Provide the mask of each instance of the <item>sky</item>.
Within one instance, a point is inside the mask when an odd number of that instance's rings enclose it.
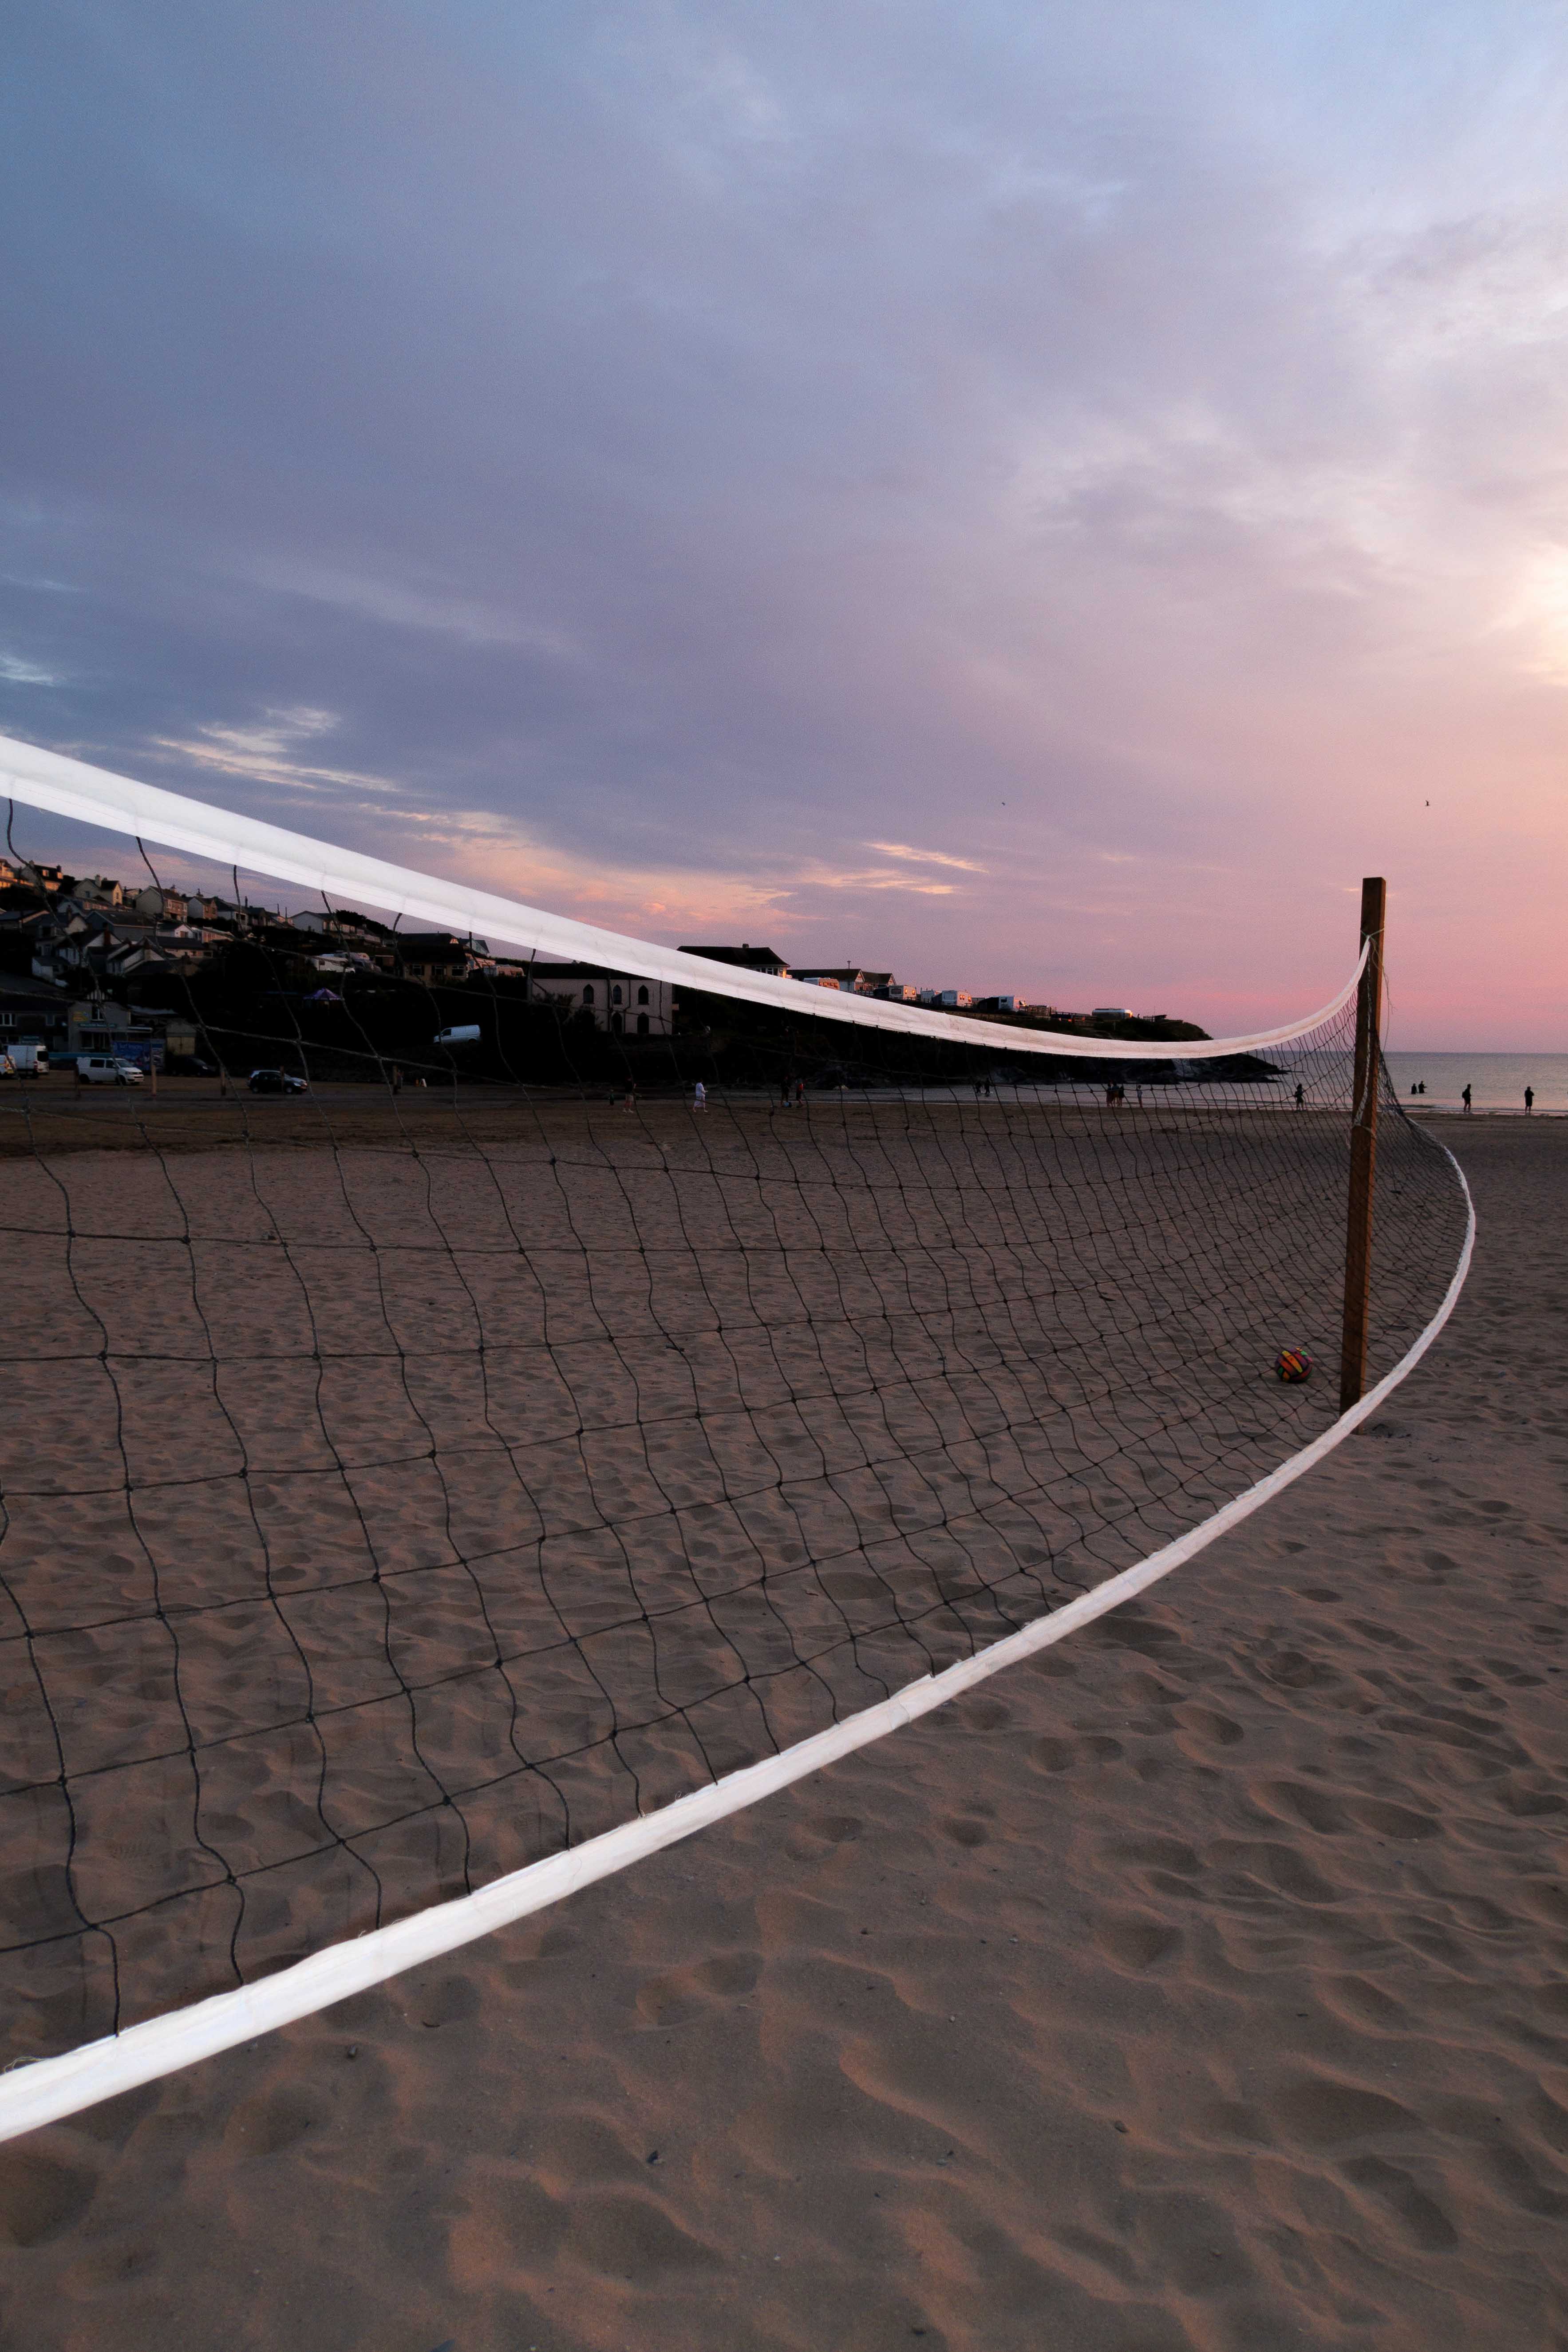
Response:
[[[766,941],[796,964],[859,961],[919,983],[1183,1014],[1226,1034],[1321,1003],[1353,961],[1361,876],[1387,874],[1393,1043],[1429,1048],[1568,1050],[1568,8],[1525,0],[1197,0],[1001,6],[996,0],[11,0],[0,366],[0,730],[344,844],[662,941]],[[129,873],[125,845],[17,809],[19,850]]]

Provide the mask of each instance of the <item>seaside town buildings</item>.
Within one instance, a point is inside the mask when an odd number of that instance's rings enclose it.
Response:
[[[491,954],[485,940],[442,931],[408,932],[353,909],[309,909],[292,915],[214,894],[128,885],[105,874],[76,878],[58,867],[0,859],[0,1046],[30,1038],[63,1055],[107,1049],[153,1066],[174,1066],[200,1053],[199,1025],[191,1016],[188,983],[240,943],[271,961],[279,984],[268,992],[325,1003],[343,1002],[343,989],[391,981],[447,992],[483,982],[517,1002],[544,1005],[627,1041],[668,1039],[677,1024],[680,1003],[669,984],[597,962],[551,961]],[[982,996],[958,986],[927,987],[900,982],[892,972],[848,964],[793,967],[770,946],[742,943],[684,946],[687,955],[822,990],[961,1013],[969,1017],[1082,1029],[1131,1017],[1120,1006],[1075,1014],[1001,992]]]
[[[806,985],[868,995],[879,1000],[913,1003],[927,1007],[1002,1016],[1049,1018],[1081,1023],[1086,1016],[1057,1013],[1049,1005],[1026,1003],[1010,992],[977,996],[961,988],[922,988],[897,982],[891,972],[850,966],[789,966],[772,948],[742,946],[687,945],[680,951],[717,961],[794,980]]]
[[[58,867],[31,866],[0,860],[0,1056],[12,1041],[32,1039],[59,1056],[106,1049],[151,1067],[172,1066],[198,1053],[198,1024],[179,1009],[186,983],[241,943],[270,961],[280,985],[269,993],[341,1002],[344,983],[391,980],[444,992],[486,977],[514,1003],[550,1004],[567,1015],[586,1015],[604,1034],[633,1039],[668,1038],[673,1029],[673,993],[668,984],[604,966],[492,955],[484,940],[447,932],[406,932],[354,910],[307,910],[290,917],[245,902],[153,887],[136,890],[110,877],[71,877]]]

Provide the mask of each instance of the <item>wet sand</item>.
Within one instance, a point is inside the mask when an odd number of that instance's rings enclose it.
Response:
[[[3,2340],[19,2347],[298,2345],[311,2352],[692,2347],[1064,2347],[1074,2352],[1568,2346],[1568,2056],[1564,1520],[1564,1129],[1453,1122],[1482,1220],[1476,1274],[1446,1339],[1368,1433],[1153,1595],[916,1728],[543,1917],[268,2040],[0,2150],[0,2227],[9,2232]]]

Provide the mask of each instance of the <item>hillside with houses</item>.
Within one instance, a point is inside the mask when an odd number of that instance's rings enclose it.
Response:
[[[531,1077],[597,1070],[606,1050],[617,1060],[667,1056],[680,1032],[710,1039],[716,1013],[729,1017],[720,972],[709,995],[602,963],[548,961],[492,953],[486,940],[445,931],[410,931],[350,908],[286,911],[246,899],[89,875],[0,859],[0,1053],[26,1041],[58,1061],[107,1051],[148,1071],[201,1074],[236,1066],[261,1045],[296,1048],[309,1064],[332,1063],[335,1076],[376,1075],[390,1055],[417,1066],[456,1032],[500,1049],[504,1030]],[[713,963],[798,981],[805,1022],[826,991],[954,1012],[994,1024],[1105,1035],[1202,1037],[1193,1025],[1109,1006],[1080,1013],[999,992],[903,983],[885,969],[790,964],[769,946],[689,944],[684,950]]]

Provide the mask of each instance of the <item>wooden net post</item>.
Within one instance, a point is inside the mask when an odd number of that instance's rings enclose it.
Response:
[[[1340,1409],[1342,1412],[1360,1402],[1364,1391],[1368,1338],[1377,1116],[1381,1074],[1380,1024],[1386,882],[1378,877],[1363,879],[1360,939],[1368,951],[1358,991],[1351,1140],[1351,1160],[1342,1354]]]

